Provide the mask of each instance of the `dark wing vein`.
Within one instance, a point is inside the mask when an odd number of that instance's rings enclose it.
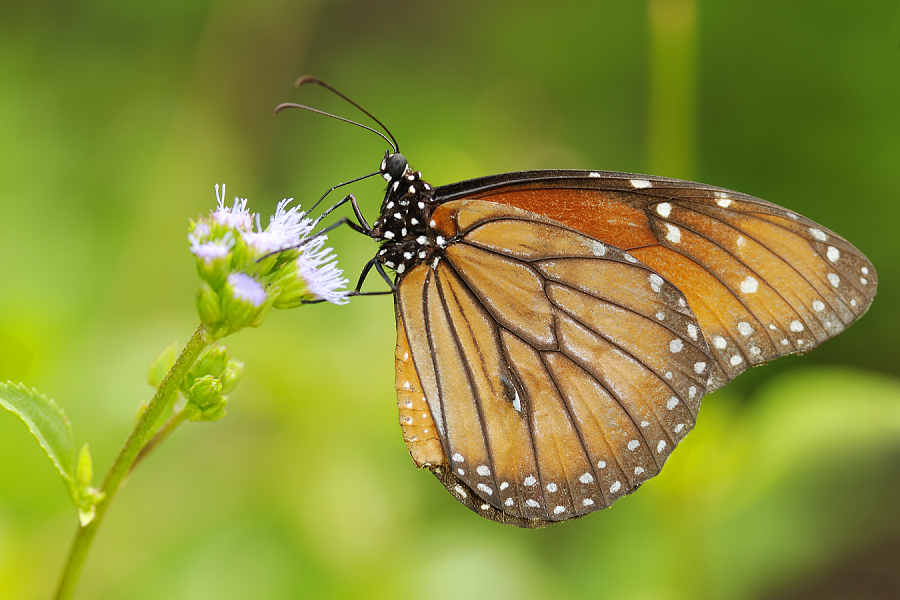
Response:
[[[467,326],[473,339],[477,339],[467,320],[463,319],[463,324],[456,323],[452,317],[447,305],[446,291],[440,277],[436,276],[437,288],[448,324],[461,357],[466,377],[469,383],[469,387],[472,392],[486,449],[491,470],[491,478],[493,482],[493,490],[497,492],[497,498],[499,498],[499,488],[496,478],[497,469],[495,464],[491,440],[488,430],[482,405],[483,401],[479,389],[474,380],[471,363],[478,360],[483,360],[483,356],[471,357],[466,355],[457,329],[461,325]],[[452,288],[448,293],[453,294]]]

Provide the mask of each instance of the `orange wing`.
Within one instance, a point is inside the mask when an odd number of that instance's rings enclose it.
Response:
[[[718,389],[748,367],[789,354],[808,351],[842,331],[869,308],[878,286],[874,267],[863,254],[843,238],[803,216],[754,197],[716,187],[678,180],[623,173],[572,171],[541,171],[501,175],[437,188],[438,200],[448,201],[458,197],[479,198],[544,215],[600,241],[626,250],[665,277],[684,294],[708,343],[713,361],[706,390]]]
[[[451,241],[442,258],[416,267],[402,277],[396,299],[398,321],[397,384],[404,437],[416,464],[428,467],[456,498],[478,513],[498,521],[531,528],[576,517],[607,506],[658,473],[671,451],[693,426],[709,374],[710,354],[696,319],[681,292],[635,256],[535,214],[501,204],[471,200],[445,202],[435,211],[433,227]]]

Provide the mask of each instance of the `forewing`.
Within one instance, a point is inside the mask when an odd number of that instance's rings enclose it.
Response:
[[[708,391],[719,388],[746,368],[788,354],[808,351],[839,333],[868,309],[877,288],[877,273],[867,258],[846,240],[813,221],[771,203],[741,193],[685,181],[623,173],[571,171],[542,171],[504,175],[437,188],[438,198],[447,202],[457,197],[480,198],[538,213],[628,252],[665,277],[685,295],[707,340],[712,358]]]

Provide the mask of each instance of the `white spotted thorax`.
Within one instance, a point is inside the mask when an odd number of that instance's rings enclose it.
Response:
[[[398,153],[385,155],[379,170],[383,178],[389,183],[379,217],[373,225],[372,237],[382,244],[375,260],[402,275],[418,264],[428,262],[446,245],[446,240],[431,231],[431,215],[436,206],[433,187],[421,179],[421,173],[410,169],[404,156]]]

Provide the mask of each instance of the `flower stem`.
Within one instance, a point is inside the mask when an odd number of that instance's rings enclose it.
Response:
[[[150,440],[141,449],[129,468],[129,473],[135,469],[145,457],[163,441],[179,426],[188,418],[188,411],[182,410],[175,413],[164,423]]]
[[[204,348],[213,341],[202,323],[195,331],[178,358],[163,380],[154,396],[138,420],[112,466],[106,476],[102,489],[105,496],[96,506],[95,518],[85,526],[79,526],[74,538],[60,579],[55,598],[61,600],[72,598],[89,549],[97,530],[102,522],[109,504],[147,441],[154,432],[158,420],[174,403],[179,385]]]

